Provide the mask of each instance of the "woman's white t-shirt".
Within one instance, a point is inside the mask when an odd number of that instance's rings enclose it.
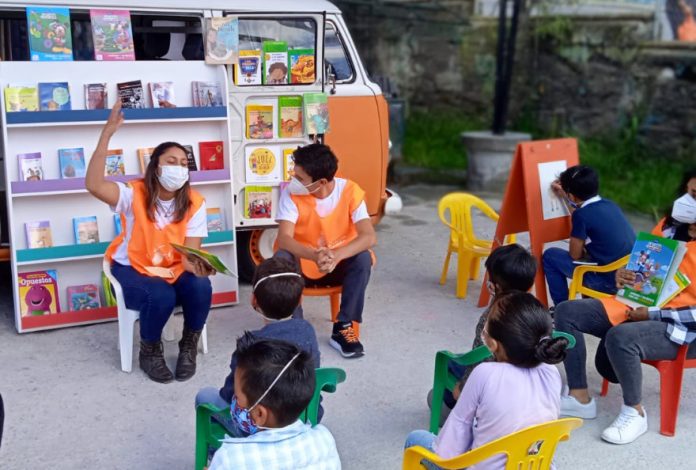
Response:
[[[335,177],[335,186],[330,195],[322,199],[316,198],[316,211],[319,217],[325,217],[334,211],[338,205],[347,183],[346,179]],[[281,192],[278,211],[276,218],[277,222],[283,220],[296,223],[299,216],[299,211],[292,199],[287,188]],[[350,216],[354,224],[361,220],[370,218],[366,206],[364,199],[353,212]]]

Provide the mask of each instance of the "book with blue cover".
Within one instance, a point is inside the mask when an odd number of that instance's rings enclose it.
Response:
[[[40,109],[42,111],[60,111],[71,110],[71,104],[69,88],[69,84],[66,82],[51,82],[49,83],[39,83],[38,85]]]
[[[84,217],[79,217],[73,218],[73,225],[76,243],[79,244],[98,243],[99,241],[98,225],[96,216],[88,216]]]
[[[70,12],[69,8],[53,7],[42,7],[32,6],[26,8],[28,38],[30,50],[30,57],[32,61],[73,61],[72,46],[72,38],[70,18]]]
[[[86,173],[86,167],[84,153],[84,148],[60,148],[58,151],[59,162],[61,175],[62,179],[84,177]]]

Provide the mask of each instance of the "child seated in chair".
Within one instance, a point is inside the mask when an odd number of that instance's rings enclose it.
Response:
[[[560,410],[561,377],[557,368],[551,365],[561,362],[565,356],[568,340],[564,338],[552,338],[552,321],[547,311],[534,296],[528,293],[511,292],[497,295],[491,306],[488,318],[482,331],[481,338],[493,355],[495,361],[482,364],[475,368],[464,386],[458,401],[438,435],[425,431],[413,431],[406,440],[406,448],[417,445],[427,448],[444,459],[450,459],[499,438],[530,426],[558,419]],[[505,457],[500,455],[487,460],[474,468],[501,469],[505,467]]]
[[[247,334],[238,340],[236,349],[237,365],[234,375],[234,394],[232,398],[232,418],[238,427],[247,433],[248,437],[226,437],[210,464],[209,470],[248,470],[341,469],[341,464],[333,436],[327,428],[320,424],[313,427],[300,421],[299,417],[309,404],[315,389],[315,364],[310,354],[288,342],[269,339],[257,339]]]

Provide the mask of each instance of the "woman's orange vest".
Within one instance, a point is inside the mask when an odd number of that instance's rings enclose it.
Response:
[[[696,21],[693,16],[684,19],[683,23],[678,27],[678,34],[677,36],[679,41],[692,42],[696,42]]]
[[[132,209],[134,216],[134,221],[127,249],[128,257],[132,267],[141,274],[151,276],[144,267],[156,266],[170,269],[174,274],[174,278],[164,278],[168,282],[173,284],[184,271],[180,255],[172,247],[170,243],[183,244],[186,237],[187,225],[191,218],[200,208],[204,200],[199,193],[191,189],[189,191],[191,205],[186,215],[180,222],[167,224],[164,228],[159,229],[154,222],[148,219],[147,212],[147,197],[145,185],[143,180],[136,180],[129,183],[133,191]],[[121,214],[122,232],[110,243],[105,255],[110,263],[113,259],[113,255],[120,244],[124,241],[127,230],[125,217]]]

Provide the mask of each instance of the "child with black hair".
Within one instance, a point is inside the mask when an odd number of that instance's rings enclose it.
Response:
[[[315,383],[314,361],[309,353],[288,342],[270,339],[258,339],[247,333],[237,341],[237,367],[234,373],[234,394],[232,398],[232,419],[249,437],[226,437],[222,442],[221,448],[216,452],[208,470],[250,470],[341,469],[341,464],[333,436],[327,428],[320,424],[313,427],[300,421],[299,416],[308,405],[314,393]]]
[[[499,438],[530,426],[557,419],[560,411],[561,378],[558,369],[552,365],[563,361],[568,343],[566,338],[552,338],[552,323],[547,311],[534,296],[528,293],[510,292],[496,296],[481,335],[482,339],[493,355],[495,361],[482,364],[475,368],[465,385],[455,407],[438,435],[425,431],[413,431],[406,440],[406,447],[418,445],[428,449],[445,459],[449,459]],[[497,455],[485,461],[481,468],[505,468],[505,455]]]
[[[635,241],[635,233],[622,211],[615,203],[599,196],[599,181],[597,173],[590,167],[583,165],[577,165],[569,168],[560,174],[559,179],[553,182],[551,186],[556,195],[563,200],[571,214],[571,230],[568,251],[558,248],[549,248],[543,253],[542,262],[551,297],[555,305],[569,298],[568,279],[572,277],[578,261],[585,260],[602,265],[609,264],[629,254]],[[587,273],[584,277],[584,285],[595,290],[615,295],[614,271],[607,273]]]

